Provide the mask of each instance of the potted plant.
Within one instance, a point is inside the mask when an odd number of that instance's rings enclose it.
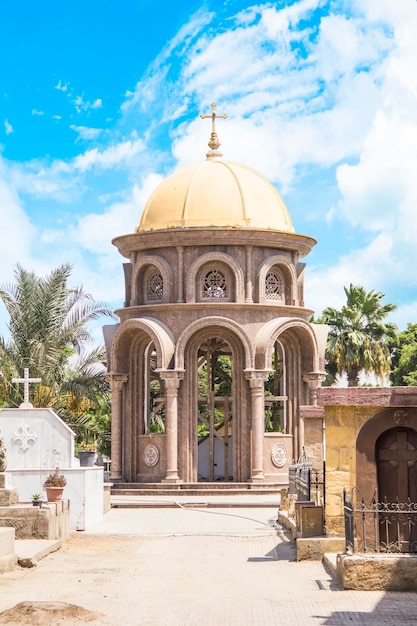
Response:
[[[94,444],[89,443],[83,440],[77,447],[77,453],[80,463],[80,467],[90,467],[94,466],[95,458],[95,448]]]
[[[66,480],[63,474],[59,474],[59,468],[57,467],[54,472],[48,476],[43,485],[47,495],[47,502],[55,502],[61,500],[63,491],[66,484]]]
[[[34,493],[36,494],[32,494],[31,499],[32,497],[32,505],[36,507],[42,508],[42,495],[38,493]]]

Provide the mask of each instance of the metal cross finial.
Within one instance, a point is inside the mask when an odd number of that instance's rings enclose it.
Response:
[[[13,378],[12,381],[14,383],[23,383],[24,387],[24,402],[20,404],[20,408],[33,408],[33,405],[29,401],[29,383],[40,383],[42,378],[29,378],[29,368],[24,368],[24,378]]]
[[[212,118],[212,130],[210,139],[207,145],[212,149],[206,153],[206,157],[223,156],[221,152],[220,153],[218,149],[221,144],[218,138],[216,131],[215,122],[216,118],[227,119],[227,114],[217,115],[216,112],[217,107],[216,103],[212,103],[211,106],[212,110],[212,114],[199,114],[202,119]]]

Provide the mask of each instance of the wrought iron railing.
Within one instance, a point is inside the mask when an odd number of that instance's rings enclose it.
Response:
[[[303,455],[298,463],[294,464],[289,467],[289,488],[288,493],[297,496],[297,501],[313,501],[317,505],[321,505],[325,506],[325,461],[321,471],[312,468],[312,464],[305,456],[303,450]]]
[[[382,502],[378,502],[374,496],[368,505],[363,498],[355,504],[353,500],[353,495],[347,494],[344,489],[344,508],[346,551],[349,555],[354,552],[371,553],[417,553],[417,503],[412,502],[410,498],[405,502],[400,502],[398,498],[393,502],[388,502],[386,498]]]

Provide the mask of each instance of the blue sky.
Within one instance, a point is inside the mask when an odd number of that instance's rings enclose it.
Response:
[[[218,111],[229,115],[217,125],[225,158],[252,166],[272,181],[287,204],[297,232],[316,237],[318,244],[306,259],[305,304],[318,313],[326,306],[341,306],[345,298],[342,286],[352,283],[386,293],[385,302],[396,302],[398,309],[391,319],[401,328],[417,320],[417,36],[417,3],[413,0],[303,0],[253,4],[237,0],[167,3],[150,0],[101,0],[36,3],[20,0],[2,5],[0,23],[0,205],[2,244],[0,248],[0,284],[11,283],[16,262],[42,276],[68,260],[73,264],[72,282],[117,309],[124,298],[122,258],[111,243],[113,237],[132,232],[139,221],[144,202],[158,183],[174,169],[205,158],[211,123],[200,120],[200,112],[210,112],[210,102],[218,102]],[[0,335],[5,333],[6,316],[0,314]]]

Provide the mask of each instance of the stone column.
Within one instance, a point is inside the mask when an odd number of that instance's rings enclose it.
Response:
[[[182,482],[178,474],[178,390],[180,383],[184,376],[184,370],[158,370],[161,378],[165,384],[166,427],[167,451],[167,471],[165,479],[161,482],[178,483]]]
[[[122,470],[122,401],[123,387],[128,379],[128,374],[123,374],[111,373],[107,375],[112,393],[112,428],[111,451],[111,466],[110,481],[119,481],[123,479]]]
[[[253,303],[253,297],[252,274],[252,246],[245,246],[246,256],[246,274],[245,297],[245,303]]]
[[[253,370],[244,372],[249,383],[251,392],[252,427],[251,450],[251,482],[261,482],[265,480],[263,469],[263,452],[264,430],[264,383],[268,376],[269,371],[265,370]]]
[[[184,246],[177,246],[178,260],[178,265],[177,294],[177,302],[180,303],[184,302]]]
[[[307,382],[308,386],[309,394],[309,404],[315,406],[317,405],[317,389],[320,385],[323,380],[325,380],[326,376],[325,372],[311,372],[307,373],[304,373],[303,378],[304,382]]]

